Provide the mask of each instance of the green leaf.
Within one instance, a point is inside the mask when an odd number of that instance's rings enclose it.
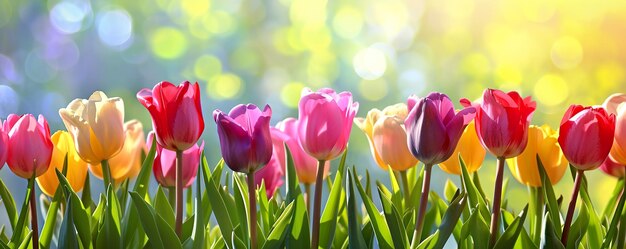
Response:
[[[86,174],[86,175],[82,191],[81,202],[82,200],[83,206],[84,206],[89,209],[93,207],[94,205],[92,198],[91,191],[90,174]]]
[[[472,236],[474,241],[474,245],[476,249],[484,249],[488,248],[488,239],[486,239],[490,232],[488,224],[485,221],[478,210],[478,203],[477,206],[471,210],[471,214],[467,221],[462,225],[461,240],[465,240],[468,236]]]
[[[605,232],[597,215],[588,192],[588,182],[585,176],[583,175],[580,191],[581,198],[583,201],[583,205],[586,210],[589,214],[589,222],[587,228],[587,248],[600,248],[603,240],[605,236]]]
[[[560,240],[560,236],[557,235],[554,225],[552,223],[551,215],[547,212],[543,219],[542,228],[542,233],[540,247],[538,248],[545,249],[566,249],[563,245]],[[538,168],[543,169],[543,166]],[[547,185],[542,185],[545,186]]]
[[[468,196],[469,205],[473,207],[477,206],[481,216],[486,219],[490,217],[490,213],[488,209],[487,204],[481,192],[470,177],[465,164],[460,154],[459,155],[459,160],[462,171],[462,179],[464,192],[466,192]]]
[[[140,218],[141,224],[149,239],[153,248],[174,249],[179,248],[183,249],[181,243],[174,231],[161,216],[157,215],[155,209],[150,206],[137,192],[131,192],[130,194],[132,202],[137,209]]]
[[[25,223],[28,215],[29,199],[30,196],[34,190],[34,186],[35,176],[28,180],[28,185],[23,204],[21,208],[20,214],[15,227],[13,230],[13,234],[9,243],[9,247],[14,248],[18,246],[23,240],[23,231],[27,228]]]
[[[458,191],[450,204],[450,205],[445,212],[440,226],[437,232],[438,236],[434,248],[443,248],[448,239],[452,233],[456,225],[459,220],[461,215],[467,204],[466,196]]]
[[[156,192],[153,206],[157,214],[162,217],[171,228],[174,229],[175,225],[175,220],[174,211],[171,206],[168,200],[168,198],[165,194],[162,187],[159,185],[157,188],[157,192]]]
[[[517,217],[505,230],[503,234],[498,239],[494,247],[496,249],[506,249],[514,247],[519,236],[521,232],[524,228],[524,223],[528,213],[528,203],[521,213]]]
[[[613,217],[614,216],[610,216],[616,208],[616,204],[618,203],[618,200],[621,195],[619,194],[623,191],[624,187],[624,178],[620,178],[617,182],[612,194],[603,211],[602,215],[603,219],[607,220]],[[608,226],[610,230],[610,228],[612,227]]]
[[[16,225],[18,218],[17,210],[15,202],[10,192],[7,188],[1,178],[0,180],[0,197],[2,200],[3,204],[5,207],[12,229],[15,230]]]
[[[456,193],[459,188],[449,179],[447,179],[445,184],[444,189],[445,197],[448,202],[451,202],[453,199]]]
[[[62,188],[57,187],[56,191],[49,208],[46,217],[44,221],[45,222],[41,232],[39,241],[42,248],[50,248],[52,238],[55,232],[55,226],[57,222],[58,210],[60,205],[60,201],[63,195]]]
[[[30,246],[32,247],[30,242],[31,242],[32,235],[32,231],[29,231],[24,238],[18,248],[19,249],[26,249]]]
[[[338,170],[331,188],[324,210],[320,219],[319,238],[319,245],[323,248],[330,247],[334,239],[337,226],[337,222],[340,207],[345,206],[345,192],[343,189],[343,179],[345,176],[345,163],[348,150],[345,150],[341,158]]]
[[[542,186],[544,197],[545,202],[546,200],[547,211],[550,215],[551,223],[557,236],[557,237],[561,237],[562,232],[561,228],[561,224],[560,209],[556,198],[553,189],[552,184],[545,171],[545,169],[538,155],[537,154],[536,158],[540,175],[542,182]]]
[[[286,172],[285,176],[286,180],[286,203],[290,203],[296,199],[301,193],[301,192],[294,163],[292,155],[288,147],[285,144],[286,162],[286,166],[285,168]]]
[[[233,242],[232,232],[234,229],[234,224],[239,224],[239,220],[236,213],[236,209],[229,209],[225,199],[223,195],[220,190],[221,186],[215,177],[218,171],[221,166],[219,166],[224,164],[222,159],[216,168],[216,169],[211,178],[209,179],[207,175],[203,174],[204,181],[206,186],[208,196],[210,197],[209,200],[219,226],[219,228],[225,240],[229,243]],[[205,159],[202,164],[203,170],[208,173],[208,165]]]
[[[248,196],[247,184],[244,184],[241,180],[237,175],[238,174],[233,174],[233,179],[234,197],[238,213],[237,214],[240,219],[239,225],[241,230],[239,236],[239,237],[247,246],[249,243],[249,229],[248,218],[249,210],[253,208],[256,213],[256,207],[251,207],[248,201],[247,202]],[[256,196],[266,196],[266,192],[256,193]],[[253,192],[256,186],[252,186]]]
[[[384,218],[376,208],[373,202],[366,194],[359,180],[355,170],[353,167],[352,175],[355,180],[356,185],[366,209],[368,214],[378,241],[380,248],[394,248],[394,245],[390,230]]]
[[[72,198],[68,197],[67,200],[67,206],[64,219],[61,225],[59,236],[58,247],[61,248],[76,248],[76,249],[80,248],[74,224],[72,212],[73,212]],[[58,187],[57,191],[62,188]]]
[[[382,204],[386,222],[389,228],[394,245],[394,248],[409,248],[409,240],[404,225],[400,216],[399,212],[396,207],[388,197],[383,194],[381,189],[379,186],[379,193]]]
[[[121,247],[120,222],[120,207],[117,198],[116,194],[114,193],[113,186],[109,185],[107,192],[107,201],[104,212],[103,224],[96,240],[96,247],[102,248],[102,246],[113,247]]]
[[[289,225],[294,208],[294,202],[288,205],[276,221],[273,226],[269,235],[268,235],[266,240],[262,247],[264,249],[276,249],[284,247],[285,242],[285,238],[287,234],[287,229]]]
[[[205,232],[206,226],[204,222],[204,214],[202,204],[202,181],[198,180],[195,185],[196,185],[196,198],[194,204],[194,208],[195,210],[193,231],[192,232],[193,244],[192,249],[200,249],[205,248]],[[198,167],[197,176],[200,176],[204,174],[202,171],[203,167]]]
[[[624,204],[626,200],[626,198],[623,197],[618,199],[620,200],[615,208],[615,211],[613,215],[604,240],[602,245],[601,248],[609,248],[610,245],[613,241],[618,230],[618,224],[620,221],[620,217],[623,212]],[[617,192],[618,196],[621,192]],[[622,186],[620,187],[623,187],[623,183]],[[615,195],[615,190],[614,193]]]
[[[289,232],[286,242],[286,248],[306,248],[310,246],[310,242],[309,219],[307,207],[304,201],[304,198],[300,189],[299,183],[292,156],[287,146],[285,146],[286,160],[287,163],[286,168],[286,179],[287,185],[286,200],[287,204],[295,201],[295,210],[290,223]],[[267,210],[267,203],[265,203],[265,210]]]
[[[72,210],[71,214],[73,217],[74,225],[80,237],[83,247],[88,248],[91,243],[92,238],[91,235],[91,229],[90,220],[88,215],[83,205],[81,200],[78,196],[73,190],[69,182],[63,174],[57,170],[56,171],[57,177],[59,181],[59,187],[63,187],[66,196],[73,202],[67,204],[68,206],[72,205]]]
[[[583,237],[586,233],[589,222],[589,214],[587,208],[583,206],[578,215],[578,216],[571,226],[568,238],[567,244],[567,248],[578,248],[579,245]]]
[[[362,248],[368,248],[362,233],[359,222],[358,223],[357,218],[358,212],[356,206],[356,198],[354,190],[354,183],[349,173],[348,175],[348,211],[348,215],[349,223],[348,227],[349,233],[349,247],[357,249]],[[300,248],[306,248],[305,246]]]

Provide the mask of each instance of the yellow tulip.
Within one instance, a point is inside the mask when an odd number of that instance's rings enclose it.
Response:
[[[67,166],[67,174],[66,176],[72,188],[76,192],[82,190],[87,174],[87,163],[82,160],[77,154],[74,143],[70,134],[65,131],[57,131],[50,137],[54,146],[50,163],[50,166],[46,172],[36,178],[38,184],[43,193],[49,196],[53,196],[59,184],[55,169],[62,171],[66,154],[68,159]]]
[[[418,162],[409,151],[407,144],[407,135],[404,126],[404,121],[407,115],[408,110],[405,104],[401,103],[396,105],[388,106],[381,111],[377,109],[370,110],[365,118],[359,118],[355,119],[355,123],[367,136],[372,154],[379,167],[386,170],[390,166],[393,170],[402,171],[408,169],[416,165]]]
[[[98,164],[103,160],[109,159],[116,155],[121,150],[124,143],[124,109],[123,100],[117,97],[109,98],[102,92],[96,91],[91,95],[89,99],[75,99],[65,108],[60,108],[59,113],[67,129],[72,135],[78,154],[84,161],[94,164]]]
[[[536,155],[539,155],[545,170],[552,184],[556,184],[563,176],[568,166],[568,162],[564,155],[558,142],[558,133],[546,125],[540,127],[531,125],[528,131],[528,143],[526,149],[518,157],[507,159],[507,163],[514,177],[520,182],[528,186],[537,187],[542,185],[538,169],[538,165],[536,159]]]
[[[137,176],[141,168],[141,155],[146,149],[146,143],[142,124],[137,120],[132,120],[124,123],[125,137],[125,141],[122,150],[115,156],[108,160],[111,175],[115,182],[119,183],[127,179]],[[89,167],[93,175],[99,178],[103,178],[101,164],[90,164]]]
[[[469,173],[472,173],[478,170],[481,166],[486,155],[486,151],[481,144],[477,135],[474,121],[472,121],[465,129],[451,157],[447,160],[439,164],[439,167],[444,171],[450,174],[460,175],[462,173],[458,156],[460,154],[464,162]]]

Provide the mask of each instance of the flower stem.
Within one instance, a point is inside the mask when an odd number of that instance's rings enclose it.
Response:
[[[34,185],[35,184],[31,183],[28,185],[32,186],[30,193],[31,224],[32,234],[32,243],[33,249],[38,249],[39,247],[38,231],[37,212],[35,197],[35,190]],[[28,180],[32,182],[35,180],[35,176]]]
[[[112,178],[109,166],[108,159],[107,161],[106,159],[101,161],[101,166],[103,174],[103,178],[105,190],[106,192],[110,184],[112,184]]]
[[[422,189],[420,200],[419,207],[417,215],[416,224],[412,243],[417,246],[421,241],[421,236],[423,228],[424,218],[428,201],[428,197],[430,190],[430,184],[431,176],[432,164],[425,164],[424,177]]]
[[[531,202],[534,214],[532,222],[533,225],[531,235],[532,233],[533,242],[537,245],[539,245],[541,240],[541,234],[543,215],[543,196],[541,187],[529,187],[531,194],[531,198],[529,201]]]
[[[626,233],[626,214],[623,210],[621,214],[616,213],[613,215],[621,215],[620,221],[618,229],[618,234],[617,239],[618,239],[617,243],[618,247],[616,248],[624,248]],[[623,195],[626,191],[626,183],[621,191],[620,198],[626,198],[626,196]]]
[[[496,177],[494,191],[493,204],[490,231],[490,238],[489,242],[490,248],[493,248],[497,239],[499,230],[499,222],[501,210],[500,211],[501,205],[502,187],[505,158],[499,157],[497,161]]]
[[[254,174],[254,170],[251,170],[247,175],[248,192],[250,209],[249,207],[249,221],[250,243],[250,249],[257,249],[257,239],[256,226],[257,222],[256,203],[255,189]]]
[[[316,178],[315,191],[313,213],[313,223],[312,232],[311,249],[317,249],[319,244],[319,235],[320,217],[321,199],[323,183],[323,179],[325,160],[318,160],[318,169]]]
[[[183,203],[183,181],[182,177],[183,157],[183,150],[177,150],[176,153],[176,209],[175,230],[178,237],[182,239],[182,235]]]
[[[407,174],[406,170],[401,170],[403,171],[399,171],[401,177],[402,183],[404,189],[404,193],[405,203],[404,205],[406,210],[407,209],[410,202],[410,191]]]
[[[310,199],[311,190],[309,182],[304,184],[305,191],[304,196],[305,202],[307,209],[308,214],[309,216],[311,211],[310,209],[310,205],[311,197]]]
[[[570,228],[572,222],[573,216],[575,209],[578,195],[583,176],[584,176],[584,171],[580,170],[576,171],[576,175],[573,192],[572,193],[571,199],[563,228],[563,232],[561,240],[562,244],[566,247]]]

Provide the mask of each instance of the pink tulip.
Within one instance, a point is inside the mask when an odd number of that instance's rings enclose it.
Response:
[[[301,144],[305,151],[318,160],[331,160],[341,155],[347,146],[348,141],[352,127],[354,117],[358,110],[359,105],[358,102],[353,102],[351,92],[346,92],[336,93],[333,89],[327,88],[320,89],[316,92],[311,91],[308,87],[303,90],[299,105],[299,118],[298,127]]]
[[[2,127],[2,120],[0,120],[0,169],[3,167],[6,162],[8,155],[8,149],[9,144],[8,131],[4,131],[6,130]]]
[[[600,166],[600,169],[607,174],[615,177],[620,178],[624,177],[626,174],[626,165],[621,164],[619,163],[610,156],[608,156],[605,160]]]
[[[565,156],[572,165],[579,170],[591,170],[596,168],[602,164],[610,152],[613,143],[615,126],[615,115],[607,113],[605,109],[601,107],[585,107],[578,105],[572,105],[565,113],[561,122],[558,140]]]
[[[626,94],[622,93],[617,93],[608,97],[603,104],[603,106],[609,114],[615,114],[615,131],[613,144],[610,152],[610,156],[614,159],[615,162],[626,165]]]
[[[176,153],[177,152],[165,149],[157,143],[156,153],[153,166],[153,172],[156,179],[159,184],[164,187],[176,187]],[[187,188],[192,185],[196,177],[201,155],[204,148],[204,142],[199,146],[196,144],[183,152],[183,170],[182,168],[183,176],[182,178],[183,182],[183,188]],[[150,146],[154,138],[154,132],[150,132],[148,136],[148,146]]]
[[[536,104],[530,97],[522,98],[517,92],[513,91],[506,93],[496,89],[488,89],[483,92],[482,103],[474,103],[477,110],[476,119],[476,130],[482,144],[490,152],[497,157],[508,158],[514,157],[522,153],[527,144],[529,123],[533,113],[536,108]],[[468,106],[472,105],[468,99],[462,99],[461,102],[464,106]]]
[[[279,130],[275,128],[270,128],[271,137],[272,137],[273,150],[272,157],[265,167],[262,168],[255,173],[255,183],[257,187],[260,187],[261,183],[264,182],[266,190],[267,197],[270,198],[274,195],[275,191],[284,183],[283,178],[285,174],[286,158],[284,143],[287,138],[287,136]]]
[[[318,160],[308,154],[303,148],[300,142],[300,137],[298,131],[298,121],[294,118],[288,118],[276,124],[276,127],[287,135],[286,143],[291,153],[298,178],[300,183],[307,184],[312,184],[315,182],[316,178],[318,164]],[[324,178],[329,175],[330,162],[325,161]]]
[[[34,176],[38,176],[46,172],[50,164],[53,148],[53,144],[50,138],[50,130],[46,119],[40,114],[37,120],[32,114],[27,114],[20,117],[14,114],[10,114],[3,125],[3,129],[8,132],[8,142],[10,145],[8,152],[7,163],[12,171],[17,175],[23,178],[29,179]]]

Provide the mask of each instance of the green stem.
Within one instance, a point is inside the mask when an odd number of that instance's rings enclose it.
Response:
[[[31,219],[32,239],[32,243],[33,249],[38,249],[39,247],[38,232],[37,211],[35,197],[35,191],[33,182],[28,184],[33,187],[30,193],[30,209]],[[28,180],[32,182],[36,180],[34,176]]]
[[[182,238],[182,230],[183,208],[183,181],[182,177],[183,157],[183,150],[177,150],[176,153],[176,193],[176,212],[175,227],[175,231],[179,238]]]
[[[584,176],[584,171],[580,170],[578,170],[576,174],[576,175],[573,192],[572,193],[571,199],[563,228],[563,233],[561,239],[562,244],[566,247],[567,247],[567,243],[569,232],[573,217],[573,214],[575,210],[578,195],[583,176]]]
[[[622,212],[618,229],[617,243],[618,247],[616,248],[624,248],[625,244],[626,230],[626,212],[622,211]],[[625,184],[623,189],[622,190],[621,197],[619,198],[626,198],[624,195],[626,191],[626,184]],[[616,213],[615,215],[621,215]]]
[[[313,213],[313,221],[312,232],[311,249],[317,249],[319,244],[319,233],[320,219],[321,199],[323,183],[323,179],[325,160],[318,160],[318,167],[316,179],[315,191]]]
[[[506,158],[500,157],[497,160],[497,165],[494,192],[492,213],[490,231],[489,247],[493,248],[497,239],[499,230],[499,222],[501,210],[502,185],[503,179],[503,175],[505,159]]]
[[[410,202],[410,191],[408,179],[406,170],[401,170],[403,171],[399,171],[401,177],[402,183],[404,190],[405,205],[404,205],[407,210]]]
[[[304,196],[305,202],[307,209],[308,214],[309,216],[311,212],[310,207],[311,198],[310,196],[311,192],[311,188],[309,183],[305,183],[304,186],[305,191]]]
[[[543,215],[543,196],[541,187],[529,187],[529,191],[531,192],[531,197],[530,201],[533,209],[534,216],[531,221],[532,225],[532,229],[531,234],[534,243],[539,247],[541,239],[541,234]]]
[[[432,164],[426,164],[424,169],[424,177],[421,194],[420,199],[419,207],[417,215],[415,231],[414,230],[412,245],[418,245],[421,241],[421,235],[423,230],[424,222],[424,218],[428,201],[428,197],[430,190],[430,182],[431,178]]]
[[[247,175],[248,192],[250,209],[249,207],[249,220],[250,242],[250,249],[257,249],[257,236],[256,227],[257,221],[256,202],[255,189],[254,174],[254,170],[251,170]]]
[[[105,187],[105,190],[106,192],[110,184],[112,184],[112,178],[109,166],[108,160],[102,160],[101,162],[101,166],[103,174],[103,179]]]

